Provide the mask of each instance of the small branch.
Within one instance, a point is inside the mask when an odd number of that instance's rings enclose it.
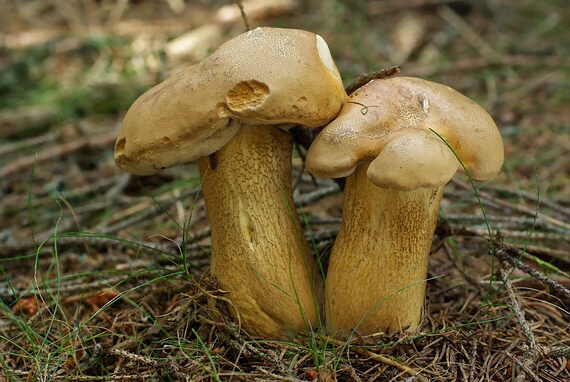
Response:
[[[373,352],[367,349],[354,346],[350,346],[352,347],[348,347],[349,350],[360,355],[371,359],[377,362],[390,366],[394,367],[403,372],[411,376],[416,377],[418,381],[424,382],[428,382],[428,379],[421,375],[420,372],[401,363],[391,358],[383,356],[379,354]],[[338,346],[344,347],[346,344],[345,342],[337,340],[333,338],[328,338],[331,342]]]
[[[482,200],[491,201],[499,207],[503,209],[508,208],[534,218],[535,214],[538,218],[538,219],[558,227],[560,227],[566,230],[570,230],[570,224],[564,222],[546,215],[531,208],[519,204],[515,204],[505,200],[502,200],[493,195],[491,195],[487,192],[479,190],[478,193]],[[466,190],[471,190],[472,186],[466,182],[460,180],[456,178],[453,178],[452,181],[454,184]]]
[[[308,206],[321,199],[327,196],[339,193],[339,187],[336,185],[329,185],[331,186],[322,187],[310,192],[299,196],[295,198],[295,206],[299,208],[300,207]]]
[[[536,348],[536,340],[533,333],[524,316],[524,313],[522,312],[520,304],[516,296],[515,289],[513,285],[509,279],[509,271],[508,273],[503,265],[500,270],[500,274],[508,295],[509,300],[510,304],[514,311],[518,322],[521,327],[526,338],[529,346],[532,349]]]
[[[494,191],[500,195],[509,195],[513,197],[522,198],[528,201],[533,205],[537,205],[537,194],[534,192],[528,192],[523,190],[517,189],[512,189],[507,187],[495,186]],[[543,207],[547,207],[551,209],[555,213],[563,215],[567,218],[570,218],[570,208],[565,207],[559,203],[542,197],[540,199],[540,205]]]
[[[541,347],[538,346],[533,332],[526,320],[516,295],[515,289],[509,278],[509,272],[507,272],[503,263],[500,269],[500,276],[504,284],[512,309],[513,309],[518,322],[522,329],[522,331],[526,338],[527,344],[527,349],[525,352],[523,361],[517,361],[521,367],[521,371],[516,377],[515,382],[525,382],[528,373],[537,380],[538,380],[532,371],[535,367],[541,353]]]
[[[457,30],[463,38],[467,42],[479,51],[480,55],[484,57],[488,60],[493,63],[500,61],[500,56],[494,48],[490,45],[472,28],[454,11],[448,5],[442,5],[437,8],[438,15]]]
[[[367,74],[363,74],[359,76],[349,85],[345,89],[348,95],[350,95],[363,86],[369,82],[373,80],[382,79],[390,77],[399,73],[402,69],[398,66],[394,66],[386,68]]]
[[[491,238],[493,246],[495,249],[494,254],[498,259],[507,263],[513,267],[517,268],[538,280],[545,285],[550,287],[565,297],[570,299],[570,290],[561,284],[543,274],[543,273],[524,263],[520,259],[524,256],[524,251],[503,243],[499,240]],[[448,237],[456,236],[473,237],[479,237],[488,240],[490,239],[482,232],[476,232],[470,229],[463,227],[457,228],[451,227],[444,222],[439,222],[435,234],[443,240]]]
[[[419,64],[407,70],[407,74],[422,77],[428,76],[444,72],[448,74],[453,73],[479,70],[493,65],[513,67],[536,67],[545,70],[565,68],[570,67],[570,61],[567,57],[555,56],[550,56],[528,55],[517,54],[515,55],[500,57],[499,62],[493,63],[486,58],[481,56],[473,57],[459,58],[455,61],[451,60],[448,62],[439,62],[435,64]]]
[[[240,11],[242,19],[243,20],[247,31],[249,31],[251,30],[250,25],[248,21],[247,15],[246,15],[243,4],[241,0],[236,0],[236,3]]]
[[[542,273],[520,261],[519,258],[523,252],[515,248],[501,244],[497,241],[493,241],[496,249],[495,255],[499,260],[503,261],[535,278],[544,284],[552,288],[565,297],[570,299],[570,290],[554,280],[553,280]]]
[[[30,150],[39,146],[46,144],[46,145],[51,144],[58,139],[61,135],[59,131],[50,131],[41,135],[29,138],[23,139],[18,139],[17,141],[6,143],[3,142],[0,146],[0,156],[4,156],[13,155],[18,152],[21,153],[26,150]]]
[[[113,133],[92,137],[81,138],[75,141],[69,142],[38,153],[37,156],[27,156],[11,163],[0,168],[0,179],[26,170],[30,168],[36,163],[44,162],[52,158],[71,154],[87,147],[92,148],[109,146],[111,148],[116,138],[116,134],[114,131]]]

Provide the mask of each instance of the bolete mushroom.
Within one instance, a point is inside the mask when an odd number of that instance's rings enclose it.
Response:
[[[341,78],[323,38],[307,31],[273,28],[258,28],[238,36],[222,45],[210,56],[198,64],[175,74],[140,96],[127,112],[115,146],[115,161],[123,170],[140,175],[152,174],[161,169],[199,159],[199,167],[203,180],[202,188],[211,227],[212,254],[211,271],[216,277],[221,289],[229,291],[230,312],[239,318],[243,329],[254,337],[273,339],[288,338],[307,328],[318,326],[319,304],[317,293],[321,282],[294,206],[291,187],[292,138],[284,129],[295,124],[313,127],[325,125],[335,117],[346,97]]]
[[[396,77],[388,79],[371,81],[348,98],[336,119],[322,130],[310,147],[306,160],[307,170],[318,177],[346,177],[342,224],[332,250],[326,280],[327,330],[347,336],[353,329],[364,335],[380,331],[391,332],[404,329],[413,330],[419,325],[424,302],[429,252],[438,216],[443,187],[463,164],[473,179],[483,180],[493,177],[501,168],[504,154],[501,136],[494,122],[487,112],[473,101],[447,86],[409,77]]]

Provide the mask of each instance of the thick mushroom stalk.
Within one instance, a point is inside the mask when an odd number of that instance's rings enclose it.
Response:
[[[343,221],[332,251],[326,280],[327,294],[327,325],[330,332],[338,332],[347,336],[353,328],[360,334],[371,334],[379,331],[390,332],[408,328],[413,330],[420,322],[425,293],[425,282],[428,265],[428,256],[436,224],[443,187],[428,189],[421,188],[413,191],[401,191],[379,188],[367,178],[368,164],[361,164],[346,180],[344,196]]]
[[[231,287],[229,296],[238,310],[237,314],[249,334],[263,338],[290,338],[305,328],[315,327],[317,320],[317,311],[322,291],[312,290],[319,287],[320,276],[316,272],[309,247],[306,242],[290,191],[291,183],[291,161],[292,139],[288,133],[278,128],[269,126],[246,126],[241,129],[229,143],[212,155],[199,160],[200,171],[204,178],[202,189],[208,210],[208,216],[211,223],[211,236],[213,251],[211,270],[221,286]],[[231,247],[231,252],[223,250]]]
[[[313,127],[325,125],[337,115],[346,96],[340,76],[324,40],[313,33],[293,29],[259,28],[243,34],[225,43],[201,63],[175,74],[142,95],[127,112],[115,148],[115,161],[123,170],[142,175],[152,174],[164,168],[199,159],[203,182],[203,191],[212,232],[212,273],[217,277],[220,288],[229,292],[226,297],[231,301],[230,312],[239,320],[246,332],[256,337],[271,339],[290,338],[300,331],[318,327],[320,277],[315,272],[315,266],[293,203],[291,185],[291,164],[292,146],[290,134],[279,128],[295,124]]]
[[[364,335],[380,331],[414,330],[420,323],[424,301],[429,253],[437,219],[443,187],[464,164],[473,179],[489,179],[500,170],[503,160],[503,147],[499,132],[491,117],[478,105],[449,87],[414,78],[399,77],[384,80],[373,81],[362,87],[347,100],[338,117],[317,136],[307,155],[306,167],[312,174],[322,177],[347,177],[344,196],[343,221],[331,253],[326,282],[326,318],[329,331],[348,336],[353,329]],[[447,141],[443,141],[434,131]]]

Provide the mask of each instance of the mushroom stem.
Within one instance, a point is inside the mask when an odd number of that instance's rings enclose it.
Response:
[[[318,288],[320,281],[294,205],[291,188],[292,180],[291,171],[292,139],[288,133],[274,126],[245,126],[221,149],[215,153],[198,161],[203,180],[202,189],[210,221],[212,246],[211,271],[217,278],[220,288],[227,291],[234,308],[230,307],[231,313],[240,320],[243,329],[254,337],[277,339],[291,338],[303,330],[316,328],[318,323]]]
[[[344,194],[343,221],[332,251],[326,281],[327,330],[347,336],[354,330],[365,335],[381,331],[388,333],[403,329],[414,330],[419,325],[424,302],[429,253],[438,215],[443,187],[425,189],[421,188],[413,191],[400,191],[379,188],[370,181],[367,175],[368,163],[357,165],[355,172],[347,177]]]

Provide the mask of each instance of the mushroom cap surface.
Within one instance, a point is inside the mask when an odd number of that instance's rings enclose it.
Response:
[[[179,71],[143,94],[135,101],[126,114],[115,145],[115,162],[125,171],[140,175],[154,174],[161,169],[188,162],[215,152],[231,139],[242,124],[266,124],[277,125],[298,124],[313,127],[325,125],[336,116],[346,98],[341,78],[323,38],[313,33],[300,30],[276,28],[257,28],[236,37],[226,42],[199,64]]]
[[[368,178],[378,187],[403,191],[411,191],[420,188],[434,188],[446,183],[451,179],[457,170],[457,159],[447,145],[436,135],[432,131],[414,128],[406,128],[394,132],[387,137],[389,141],[380,153],[370,164],[367,171]]]
[[[360,163],[371,162],[368,172],[369,179],[379,187],[397,189],[403,191],[441,186],[448,182],[457,170],[463,168],[457,159],[459,158],[473,179],[481,180],[491,178],[499,172],[504,158],[504,150],[500,133],[491,116],[480,106],[465,96],[447,86],[412,77],[395,77],[387,79],[372,81],[360,88],[347,99],[336,119],[324,128],[312,144],[307,154],[306,165],[308,171],[318,177],[344,177],[350,175]],[[438,135],[445,139],[446,144]]]

